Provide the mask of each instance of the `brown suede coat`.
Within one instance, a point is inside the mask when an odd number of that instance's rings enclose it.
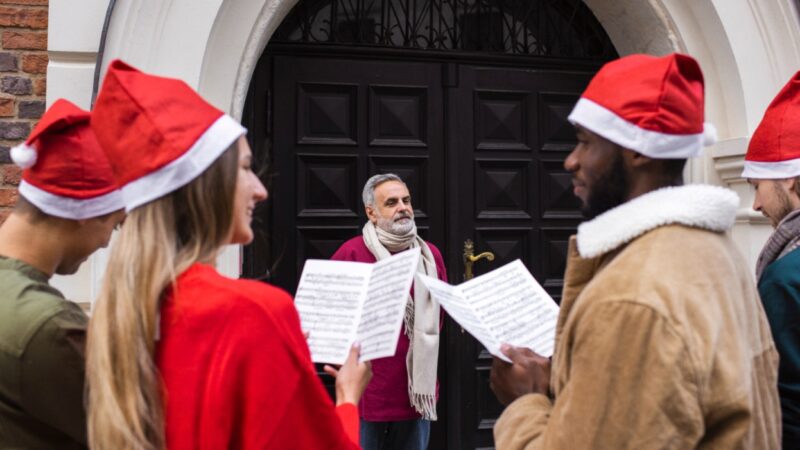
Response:
[[[497,422],[494,433],[498,450],[523,449],[780,449],[780,410],[776,384],[778,357],[750,271],[729,236],[721,231],[732,225],[736,205],[732,206],[729,220],[709,225],[693,219],[680,219],[667,226],[660,220],[642,219],[653,226],[636,225],[637,220],[625,217],[642,212],[620,207],[619,226],[633,228],[627,239],[612,239],[580,257],[574,236],[571,240],[551,375],[552,399],[540,394],[525,395],[511,404]],[[655,215],[670,214],[665,198],[654,198],[644,208],[647,213],[657,204]],[[677,208],[694,206],[679,204],[699,193],[690,190],[664,197],[678,202]]]

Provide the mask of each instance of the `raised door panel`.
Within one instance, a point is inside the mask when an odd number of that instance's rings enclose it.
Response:
[[[427,147],[427,121],[429,112],[427,106],[428,86],[408,86],[370,85],[370,116],[369,133],[370,145],[376,146]]]
[[[354,156],[302,155],[297,157],[297,203],[297,218],[351,217],[358,217],[359,204],[358,199],[357,172],[358,158]]]
[[[529,161],[505,159],[501,160],[490,159],[488,160],[476,160],[475,165],[475,210],[477,219],[531,219],[533,212],[530,208],[528,184],[530,179]]]
[[[478,150],[508,150],[529,151],[527,131],[528,127],[528,92],[477,90],[474,93],[474,111],[473,128],[475,132],[475,145]]]
[[[356,145],[358,137],[358,117],[357,113],[358,103],[358,85],[352,84],[320,83],[306,83],[297,83],[296,89],[297,93],[297,144],[335,145]]]

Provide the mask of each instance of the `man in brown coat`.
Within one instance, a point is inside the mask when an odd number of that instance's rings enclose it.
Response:
[[[577,130],[578,144],[565,163],[588,219],[571,240],[552,362],[527,349],[504,347],[513,364],[495,360],[490,381],[500,401],[509,405],[495,425],[497,449],[779,449],[781,426],[777,389],[777,353],[749,270],[727,232],[734,223],[739,200],[732,191],[704,185],[681,186],[685,159],[697,155],[712,134],[703,128],[703,76],[697,63],[688,56],[675,54],[660,58],[635,54],[607,64],[599,71],[569,117]]]

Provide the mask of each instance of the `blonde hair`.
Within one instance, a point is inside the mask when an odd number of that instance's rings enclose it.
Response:
[[[227,242],[232,228],[234,195],[238,170],[238,148],[235,142],[200,176],[175,192],[137,208],[129,214],[110,253],[110,257],[100,294],[90,322],[87,349],[88,434],[91,448],[101,450],[161,450],[165,448],[163,399],[159,374],[154,361],[155,337],[158,330],[158,313],[164,293],[174,285],[177,276],[196,262],[213,262],[221,246]]]

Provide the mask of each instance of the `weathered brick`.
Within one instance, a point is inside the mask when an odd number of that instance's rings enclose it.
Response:
[[[10,157],[10,147],[6,146],[0,146],[0,164],[12,164],[13,162]]]
[[[27,95],[32,93],[32,81],[28,78],[16,76],[5,76],[0,79],[0,88],[2,92],[19,95]]]
[[[21,180],[22,172],[22,168],[14,164],[9,164],[2,166],[3,179],[3,183],[7,185],[18,186]]]
[[[13,206],[16,202],[18,197],[18,193],[16,188],[0,188],[0,206]]]
[[[9,140],[20,140],[26,138],[31,131],[30,124],[26,122],[13,122],[4,120],[0,122],[0,139]]]
[[[48,57],[47,54],[28,54],[22,56],[22,71],[29,73],[42,74],[46,73],[48,61]]]
[[[33,90],[34,95],[38,96],[42,96],[46,95],[46,78],[38,78],[33,81]]]
[[[39,8],[0,6],[0,26],[15,27],[21,27],[39,29],[46,29],[48,22],[48,13],[47,9]]]
[[[0,4],[9,5],[48,5],[49,0],[0,0]]]
[[[45,111],[45,101],[21,101],[19,104],[18,118],[36,119],[41,118]]]
[[[17,56],[11,53],[5,52],[0,52],[0,72],[18,71],[18,63]]]
[[[4,49],[19,49],[42,50],[47,50],[47,34],[43,32],[21,31],[4,31],[2,34],[2,44]]]
[[[0,98],[0,117],[13,117],[15,113],[15,100],[12,98]]]

